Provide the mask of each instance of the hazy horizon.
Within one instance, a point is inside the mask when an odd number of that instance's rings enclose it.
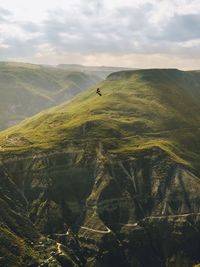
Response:
[[[4,63],[21,64],[30,64],[44,66],[58,67],[59,65],[80,66],[86,67],[108,68],[120,68],[137,70],[144,69],[142,70],[149,69],[176,69],[184,71],[200,70],[200,67],[195,69],[187,68],[189,69],[184,68],[170,67],[161,67],[163,66],[157,67],[142,67],[144,68],[131,67],[120,65],[100,65],[96,64],[96,65],[76,63],[59,63],[55,64],[39,63],[30,62],[26,61],[4,60],[0,60],[0,63]]]
[[[152,0],[130,0],[122,1],[116,0],[109,1],[101,0],[68,0],[70,1],[59,0],[55,3],[53,0],[47,1],[48,0],[29,2],[22,0],[15,2],[11,0],[2,0],[0,4],[0,60],[5,61],[28,62],[26,63],[55,65],[60,64],[80,64],[88,66],[115,66],[133,68],[177,68],[185,70],[194,69],[200,69],[200,25],[200,2],[197,0],[164,0],[160,1]]]

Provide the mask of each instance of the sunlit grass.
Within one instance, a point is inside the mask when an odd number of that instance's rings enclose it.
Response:
[[[101,89],[102,97],[99,97],[96,93],[96,86],[90,88],[73,99],[70,103],[66,103],[30,118],[15,127],[9,129],[0,133],[0,145],[5,154],[8,151],[26,151],[33,148],[42,149],[62,149],[62,143],[79,140],[86,142],[101,142],[105,144],[115,142],[115,148],[110,148],[110,153],[133,153],[157,147],[169,154],[171,158],[182,164],[186,164],[190,165],[197,170],[199,167],[199,160],[200,142],[199,138],[200,118],[200,87],[193,88],[194,81],[200,85],[200,81],[199,76],[193,78],[193,73],[174,70],[145,70],[111,75],[108,79],[98,85]]]

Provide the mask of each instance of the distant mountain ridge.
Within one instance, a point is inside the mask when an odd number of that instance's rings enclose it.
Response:
[[[56,105],[65,101],[69,100],[78,93],[90,86],[93,85],[101,80],[99,76],[91,74],[87,74],[79,71],[69,71],[53,67],[25,63],[9,62],[0,62],[0,130],[8,127],[42,110]]]
[[[133,68],[120,67],[106,66],[89,66],[77,64],[60,64],[56,66],[62,69],[85,72],[86,73],[95,74],[103,78],[104,79],[110,74],[114,72],[122,71],[133,70],[135,69]]]

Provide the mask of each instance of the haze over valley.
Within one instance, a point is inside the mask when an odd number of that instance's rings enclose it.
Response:
[[[1,130],[15,124],[28,117],[37,113],[38,112],[48,108],[70,100],[74,96],[90,86],[104,79],[107,75],[116,70],[121,70],[124,68],[106,67],[88,67],[80,65],[67,65],[67,64],[58,66],[38,65],[34,64],[11,62],[0,62],[0,108],[1,112],[0,117],[0,128]]]

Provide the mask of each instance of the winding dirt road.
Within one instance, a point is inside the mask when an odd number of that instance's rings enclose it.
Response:
[[[83,229],[95,232],[105,234],[112,232],[111,231],[107,226],[106,228],[107,230],[106,231],[94,229],[83,226],[81,226],[81,229]]]

